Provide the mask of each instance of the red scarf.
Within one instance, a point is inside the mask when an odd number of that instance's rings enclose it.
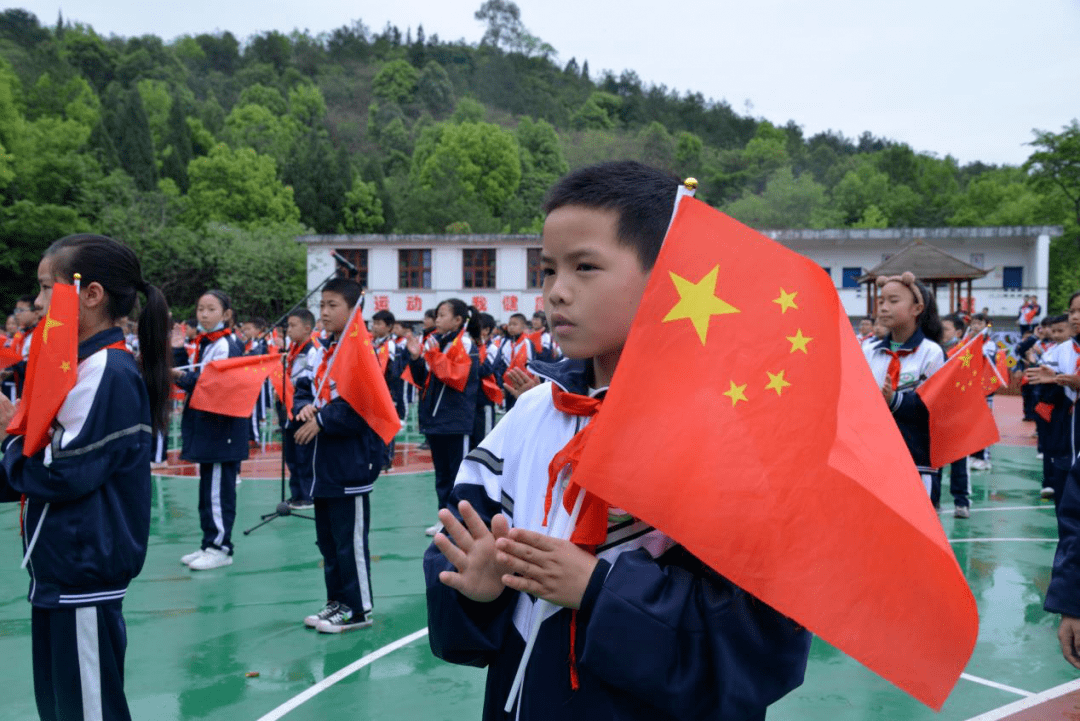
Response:
[[[894,391],[898,389],[901,367],[901,358],[915,352],[915,348],[909,349],[900,349],[896,351],[886,350],[884,351],[891,356],[887,372],[888,378]]]
[[[1076,353],[1077,357],[1076,364],[1074,370],[1074,374],[1080,375],[1080,342],[1079,344],[1075,338],[1072,341],[1074,353]]]
[[[202,356],[203,349],[214,343],[218,340],[229,335],[231,331],[227,328],[223,328],[209,333],[202,333],[197,336],[195,340],[196,348],[194,355],[193,364],[198,364]],[[203,340],[207,341],[204,346]]]
[[[329,364],[337,348],[337,341],[335,340],[325,350],[314,379],[315,388],[318,389],[319,397],[327,402],[331,402],[331,392],[329,380],[323,381],[328,371]]]

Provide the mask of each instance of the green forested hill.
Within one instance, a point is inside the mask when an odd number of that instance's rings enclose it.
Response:
[[[1056,286],[1080,285],[1076,232],[1080,178],[1080,127],[1033,136],[1035,155],[1023,168],[970,164],[914,152],[909,146],[865,133],[856,140],[825,132],[806,138],[794,120],[783,126],[737,113],[726,103],[642,83],[633,71],[593,73],[584,58],[556,65],[553,48],[527,32],[510,0],[487,0],[477,14],[488,30],[479,45],[443,41],[420,28],[371,30],[360,21],[326,34],[268,32],[241,41],[228,32],[176,38],[103,36],[90,27],[61,20],[51,27],[23,9],[0,12],[0,283],[4,303],[33,288],[35,263],[50,240],[75,231],[104,232],[137,246],[152,277],[180,311],[190,308],[201,289],[217,285],[232,293],[243,313],[273,314],[303,293],[303,254],[292,238],[305,232],[517,232],[540,229],[539,204],[548,186],[567,169],[604,159],[636,158],[701,180],[701,198],[759,228],[1068,224],[1067,236],[1054,245]]]

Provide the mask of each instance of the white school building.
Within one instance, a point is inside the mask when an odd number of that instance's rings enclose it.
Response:
[[[366,316],[384,308],[401,320],[415,322],[444,299],[457,296],[504,323],[513,312],[529,315],[543,308],[540,266],[541,237],[536,235],[367,235],[310,235],[297,238],[307,248],[307,285],[313,291],[329,276],[344,269],[335,253],[358,268],[355,277],[367,290]],[[1045,312],[1047,305],[1050,239],[1063,233],[1061,226],[1013,226],[1003,227],[806,230],[765,231],[768,236],[821,265],[830,274],[850,318],[866,315],[866,290],[856,280],[912,242],[921,241],[989,273],[973,281],[971,296],[959,299],[963,306],[977,311],[984,309],[1006,324],[1015,319],[1024,295],[1036,295]],[[949,289],[941,288],[937,298],[943,313],[949,306]]]

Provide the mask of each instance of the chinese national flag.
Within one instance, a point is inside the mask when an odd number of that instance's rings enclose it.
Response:
[[[281,402],[285,410],[289,421],[293,419],[292,405],[295,394],[295,390],[291,378],[286,376],[281,362],[281,358],[279,354],[274,353],[277,357],[277,362],[275,368],[271,370],[268,377],[278,398]]]
[[[212,361],[203,368],[191,398],[190,406],[198,410],[235,417],[250,417],[264,382],[273,371],[281,366],[280,354],[264,354],[252,356],[243,356]]]
[[[17,347],[13,341],[10,345],[0,347],[0,370],[6,369],[24,359],[22,357],[21,346]]]
[[[415,381],[412,374],[411,369],[407,364],[399,377],[419,390],[420,387]]]
[[[493,403],[500,406],[504,400],[504,395],[502,390],[498,385],[493,375],[489,375],[481,378],[481,390],[488,399]],[[487,354],[487,348],[482,344],[479,348],[479,356],[481,364],[486,362]]]
[[[462,332],[454,340],[443,354],[436,345],[425,353],[425,358],[432,373],[448,386],[459,392],[463,392],[467,385],[472,362],[468,353],[462,345]]]
[[[370,335],[363,321],[361,313],[357,311],[353,315],[335,352],[328,375],[336,384],[336,390],[382,439],[388,444],[400,429],[401,423],[373,347]]]
[[[73,285],[56,283],[53,287],[48,313],[35,331],[28,360],[27,377],[18,411],[8,427],[7,433],[24,435],[23,454],[29,457],[44,449],[49,443],[52,424],[69,391],[73,388],[77,380],[78,346],[79,296]]]
[[[817,264],[692,198],[682,199],[644,293],[615,375],[572,479],[588,491],[666,533],[722,575],[928,705],[940,709],[974,649],[978,624],[976,605],[904,443],[868,367],[831,280]]]
[[[989,446],[1001,439],[983,390],[983,380],[987,366],[993,375],[993,364],[982,354],[986,335],[981,333],[920,386],[917,391],[927,408],[929,415],[930,447],[930,462],[933,467],[941,467]]]

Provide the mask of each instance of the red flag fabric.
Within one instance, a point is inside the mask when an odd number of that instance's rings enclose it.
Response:
[[[277,354],[249,355],[212,361],[203,368],[191,398],[190,407],[200,410],[235,417],[250,417],[264,382],[276,367],[280,367],[280,358]]]
[[[982,353],[986,335],[981,333],[963,349],[947,361],[945,365],[924,382],[916,391],[922,399],[929,413],[930,446],[930,461],[932,466],[941,467],[991,445],[1001,439],[997,427],[982,390],[984,366],[993,366]]]
[[[644,293],[614,377],[572,481],[670,536],[712,568],[928,705],[940,708],[974,649],[978,624],[976,605],[908,451],[853,334],[830,278],[817,264],[692,198],[682,199]]]
[[[13,342],[0,348],[0,370],[5,369],[23,360],[21,346],[16,347],[16,344]]]
[[[27,376],[18,410],[7,429],[7,433],[24,435],[23,454],[28,457],[44,449],[50,442],[52,424],[69,391],[73,388],[77,380],[78,347],[79,296],[73,284],[56,283],[53,287],[48,313],[38,326],[32,339],[27,368]]]
[[[444,353],[434,346],[424,354],[431,372],[448,386],[459,392],[463,392],[467,384],[471,365],[471,359],[462,344],[462,335],[460,332]]]
[[[497,405],[502,405],[504,398],[504,394],[492,374],[481,379],[481,389],[485,396],[493,403]],[[479,348],[479,356],[481,364],[486,362],[487,354],[487,348],[482,344]]]
[[[420,386],[416,383],[412,374],[411,369],[407,364],[400,376],[403,380],[410,384],[419,390]]]
[[[1054,406],[1052,404],[1044,402],[1038,402],[1034,408],[1034,412],[1045,421],[1048,423],[1051,422],[1052,414]]]
[[[335,380],[337,393],[349,404],[386,443],[390,443],[402,426],[374,350],[371,337],[363,320],[361,312],[356,311],[337,346],[333,364],[328,373],[329,378]]]

